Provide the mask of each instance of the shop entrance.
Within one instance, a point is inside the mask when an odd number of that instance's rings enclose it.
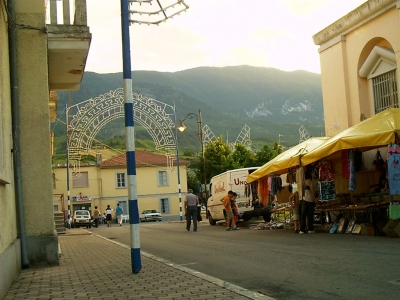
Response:
[[[79,204],[73,204],[73,211],[78,210],[89,210],[91,213],[91,204],[89,203],[83,203]]]

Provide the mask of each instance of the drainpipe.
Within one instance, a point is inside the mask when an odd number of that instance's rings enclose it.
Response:
[[[13,149],[14,171],[15,191],[15,195],[17,203],[18,227],[19,235],[21,242],[21,253],[22,267],[26,268],[29,267],[29,263],[27,255],[27,246],[25,224],[24,208],[23,204],[22,189],[22,180],[20,148],[20,123],[18,86],[17,61],[16,40],[16,36],[14,0],[8,0],[7,5],[9,13],[8,27],[9,45],[10,78],[11,91],[12,122]]]

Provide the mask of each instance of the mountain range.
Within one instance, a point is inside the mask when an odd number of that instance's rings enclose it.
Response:
[[[232,67],[202,67],[176,72],[132,71],[133,88],[134,92],[171,105],[175,102],[177,119],[182,119],[189,113],[198,113],[199,109],[202,113],[203,125],[207,124],[216,136],[222,136],[232,142],[236,139],[244,125],[249,125],[254,148],[280,140],[283,146],[289,147],[298,143],[300,138],[299,129],[302,124],[311,136],[317,136],[324,135],[324,127],[322,95],[320,75],[304,71],[287,72],[271,68],[244,66],[234,66]],[[86,71],[79,91],[70,93],[66,92],[58,92],[58,115],[60,119],[65,119],[64,115],[65,104],[72,105],[93,98],[110,91],[122,87],[122,73],[100,74]],[[180,143],[181,150],[198,148],[197,129],[195,122],[189,127],[185,121],[188,131]],[[99,138],[104,140],[124,134],[123,120],[107,124],[99,133]],[[64,126],[55,126],[56,137],[66,134]],[[151,139],[149,135],[138,128],[138,137],[145,139]]]

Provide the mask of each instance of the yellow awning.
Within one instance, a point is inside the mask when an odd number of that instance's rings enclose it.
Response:
[[[247,181],[249,183],[270,174],[283,174],[288,172],[288,169],[300,165],[300,156],[311,151],[322,144],[330,138],[326,137],[312,137],[307,140],[285,151],[258,169],[248,176]]]
[[[395,142],[396,131],[397,133],[400,129],[400,108],[389,108],[345,130],[328,140],[323,144],[312,151],[302,156],[301,161],[303,165],[309,164],[331,155],[339,151],[349,149],[357,149],[361,151],[366,151],[375,148],[382,147]]]

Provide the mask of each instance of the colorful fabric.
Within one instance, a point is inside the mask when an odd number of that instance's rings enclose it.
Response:
[[[324,160],[319,163],[319,181],[333,181],[334,179],[334,174],[333,169],[331,164],[328,160]]]
[[[319,197],[320,201],[324,201],[331,200],[336,198],[336,194],[334,181],[319,181],[318,184],[318,189]]]
[[[388,170],[389,190],[391,195],[395,195],[400,194],[400,163],[399,165],[400,159],[400,154],[396,153],[392,153],[388,155]]]
[[[348,156],[349,176],[349,191],[355,191],[356,189],[356,182],[355,169],[354,152],[355,151],[351,150],[348,152]]]
[[[400,203],[397,202],[397,203],[389,205],[389,218],[392,219],[399,219],[400,217]]]

